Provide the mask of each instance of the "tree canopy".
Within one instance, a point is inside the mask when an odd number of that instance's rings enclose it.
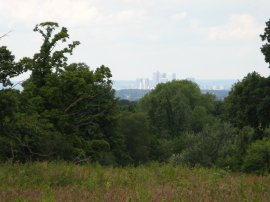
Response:
[[[225,100],[225,104],[227,120],[231,122],[236,126],[243,127],[248,125],[259,129],[269,127],[270,121],[269,122],[270,110],[270,78],[261,77],[258,73],[254,72],[248,74],[245,78],[234,85],[229,95]]]
[[[264,32],[261,36],[262,41],[263,41],[267,42],[261,47],[261,51],[265,57],[265,62],[269,63],[269,69],[270,67],[270,20],[266,22],[266,26],[264,30]]]
[[[65,47],[64,44],[69,38],[68,30],[64,27],[60,28],[57,22],[44,22],[35,26],[34,31],[40,34],[43,40],[40,50],[30,58],[26,57],[16,63],[12,54],[6,47],[1,47],[0,52],[1,56],[0,65],[0,81],[4,86],[11,85],[10,78],[18,75],[23,71],[30,70],[30,78],[23,82],[23,90],[20,92],[9,89],[2,89],[0,94],[1,98],[0,104],[1,108],[1,128],[0,135],[3,141],[7,141],[9,146],[3,148],[4,157],[23,161],[53,159],[57,158],[75,161],[90,160],[101,161],[103,157],[113,159],[113,153],[111,152],[117,145],[117,141],[113,140],[113,129],[114,115],[116,111],[116,101],[112,87],[112,83],[110,79],[112,75],[109,68],[103,65],[91,71],[90,67],[83,63],[79,63],[69,64],[67,55],[72,54],[73,50],[80,43],[77,41],[72,42]],[[109,146],[105,153],[95,146],[97,141],[101,141]],[[64,48],[58,49],[59,45]]]
[[[158,132],[162,132],[171,136],[176,136],[181,134],[182,132],[194,130],[195,131],[201,130],[203,125],[210,121],[210,114],[213,112],[215,103],[214,100],[214,96],[207,94],[202,94],[198,86],[194,83],[186,80],[180,81],[174,81],[167,83],[158,85],[155,90],[154,90],[143,98],[140,102],[140,108],[147,113],[152,124]]]
[[[69,36],[68,29],[60,26],[54,22],[44,22],[35,26],[34,31],[41,35],[43,41],[38,52],[31,57],[25,57],[18,61],[8,48],[4,46],[0,47],[0,84],[5,87],[0,89],[0,162],[10,161],[17,162],[63,160],[76,163],[91,162],[96,162],[107,165],[137,165],[150,161],[167,162],[192,166],[200,165],[205,166],[214,166],[250,172],[264,171],[269,172],[270,105],[270,77],[263,77],[255,72],[250,73],[242,80],[236,83],[232,88],[227,98],[223,101],[218,100],[211,94],[203,93],[197,84],[187,80],[178,80],[160,84],[137,102],[116,99],[111,79],[112,75],[110,69],[103,65],[94,69],[83,63],[69,63],[68,58],[79,44],[78,40],[69,43]],[[270,22],[269,20],[261,39],[266,42],[261,49],[265,57],[266,62],[270,63],[269,49],[270,37]],[[26,71],[30,72],[30,77],[23,82],[21,91],[13,89],[11,79]]]
[[[10,79],[17,76],[23,72],[23,68],[21,64],[15,62],[15,56],[8,50],[6,46],[2,46],[1,48],[0,46],[0,82],[4,87],[12,85],[11,81]]]

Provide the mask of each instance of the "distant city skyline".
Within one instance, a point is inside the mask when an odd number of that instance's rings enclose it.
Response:
[[[113,82],[113,86],[116,90],[125,89],[135,89],[148,90],[153,89],[155,88],[157,84],[162,83],[170,82],[170,81],[178,79],[179,80],[189,80],[193,82],[197,83],[201,90],[230,90],[233,84],[239,80],[232,79],[220,80],[217,79],[213,80],[205,80],[193,78],[177,78],[177,77],[176,73],[169,73],[165,72],[155,71],[153,74],[152,78],[144,77],[137,78],[133,80],[114,80]]]
[[[18,59],[27,56],[31,56],[38,51],[42,41],[41,35],[33,32],[34,26],[38,23],[46,21],[56,21],[62,26],[67,27],[70,33],[70,40],[79,40],[81,44],[70,58],[70,62],[84,62],[94,69],[103,64],[111,69],[114,80],[131,80],[147,75],[150,79],[151,73],[158,69],[162,72],[175,72],[181,78],[192,77],[202,79],[241,79],[250,72],[256,71],[263,76],[268,76],[270,72],[268,66],[264,61],[264,56],[260,53],[260,48],[263,44],[259,36],[264,32],[265,22],[269,20],[270,0],[264,0],[257,1],[251,0],[138,0],[75,0],[23,0],[0,0],[0,35],[12,30],[10,34],[0,40],[0,45],[6,45]]]
[[[154,71],[153,74],[152,78],[145,77],[143,78],[136,78],[136,86],[134,86],[138,89],[151,89],[155,88],[156,85],[160,83],[165,83],[169,81],[176,80],[176,74],[174,73],[169,74],[165,72]]]

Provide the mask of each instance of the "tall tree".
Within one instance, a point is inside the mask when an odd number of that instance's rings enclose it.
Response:
[[[151,123],[154,127],[158,133],[162,133],[171,136],[179,136],[182,132],[190,130],[201,130],[202,121],[195,121],[196,117],[203,115],[205,115],[205,119],[214,108],[214,100],[213,96],[205,95],[201,94],[199,87],[195,83],[185,80],[180,81],[174,81],[164,84],[160,84],[150,93],[141,100],[139,104],[141,110],[147,112]]]
[[[261,77],[258,73],[254,72],[248,74],[243,80],[235,84],[232,89],[227,98],[225,98],[225,111],[228,121],[232,122],[236,126],[240,127],[249,126],[259,129],[263,129],[269,126],[270,124],[269,118],[270,114],[270,82],[270,78]]]
[[[91,158],[97,161],[99,156],[95,151],[97,141],[102,140],[102,144],[108,144],[110,149],[114,149],[117,145],[117,140],[114,138],[112,130],[114,117],[116,106],[116,101],[114,97],[114,91],[112,88],[111,73],[109,68],[102,65],[94,71],[89,69],[91,68],[83,63],[68,64],[68,59],[67,54],[72,54],[73,49],[80,43],[76,41],[61,50],[57,50],[57,43],[61,43],[66,42],[69,37],[67,29],[63,27],[58,33],[59,28],[58,24],[53,22],[45,22],[36,26],[34,30],[42,35],[43,41],[39,52],[34,55],[33,58],[23,58],[22,65],[31,71],[31,76],[23,85],[24,89],[22,95],[24,104],[23,111],[31,116],[38,114],[38,119],[46,124],[51,126],[52,136],[56,134],[64,140],[65,145],[69,145],[72,151],[62,152],[66,159],[77,159],[85,158],[94,154]],[[106,155],[112,155],[106,149]],[[59,147],[64,146],[60,143]]]
[[[152,134],[151,136],[149,124],[146,114],[142,113],[133,113],[126,111],[120,114],[118,122],[119,126],[118,127],[118,133],[119,135],[120,133],[123,138],[125,146],[126,160],[128,160],[133,163],[138,164],[145,162],[149,159],[150,155],[148,154],[150,153]]]
[[[266,22],[266,26],[264,30],[264,32],[261,36],[262,41],[266,41],[266,42],[261,48],[261,50],[265,57],[265,60],[268,64],[269,62],[269,69],[270,67],[270,20]]]
[[[23,68],[21,64],[15,62],[15,56],[8,50],[6,46],[2,46],[1,48],[0,46],[0,82],[4,87],[12,85],[11,81],[10,79],[17,76],[23,72]]]
[[[45,80],[47,76],[54,72],[59,73],[67,66],[67,62],[68,58],[67,58],[66,54],[72,54],[73,50],[76,46],[80,44],[78,41],[74,41],[61,50],[55,50],[57,45],[59,42],[63,43],[68,40],[69,36],[67,28],[63,27],[56,33],[54,33],[59,26],[58,23],[52,22],[45,22],[39,24],[35,26],[34,31],[40,33],[43,38],[43,44],[42,44],[39,52],[34,55],[32,59],[28,58],[24,58],[24,64],[28,69],[32,71],[31,79],[38,87],[44,85]]]

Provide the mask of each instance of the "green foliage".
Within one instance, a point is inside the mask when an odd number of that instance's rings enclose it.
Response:
[[[214,115],[216,102],[215,97],[209,94],[202,94],[197,84],[186,80],[174,81],[164,84],[160,84],[151,92],[139,101],[137,111],[141,111],[147,114],[150,125],[152,136],[150,151],[150,155],[151,159],[163,162],[169,160],[167,159],[175,153],[180,153],[184,148],[184,138],[180,138],[186,133],[201,132],[207,125],[214,123]]]
[[[127,154],[129,155],[132,160],[131,162],[135,163],[136,164],[143,163],[149,160],[149,158],[150,146],[152,137],[150,131],[149,123],[147,117],[144,113],[138,113],[122,112],[119,118],[118,128],[117,132],[124,138],[124,146],[125,144]]]
[[[197,133],[186,133],[181,139],[183,143],[183,148],[181,152],[171,157],[170,161],[177,164],[184,164],[194,166],[198,164],[204,166],[212,166],[217,165],[223,167],[232,167],[237,165],[237,162],[231,162],[235,155],[236,150],[235,146],[237,142],[237,130],[228,124],[218,123],[213,124],[215,125],[205,127],[201,132]]]
[[[266,172],[268,174],[270,171],[270,140],[268,139],[262,139],[264,140],[259,140],[255,142],[252,143],[247,150],[246,154],[244,159],[243,168],[244,171],[253,172],[262,173]]]
[[[43,85],[45,81],[42,79],[45,79],[47,75],[51,74],[54,70],[56,73],[60,73],[63,69],[63,68],[67,66],[67,62],[68,58],[67,58],[66,54],[72,54],[73,50],[79,44],[78,40],[73,42],[66,47],[61,50],[54,50],[58,42],[66,42],[69,37],[67,28],[63,27],[61,29],[58,33],[54,34],[52,33],[59,27],[58,23],[50,22],[44,22],[44,23],[37,24],[33,31],[40,33],[43,38],[43,44],[42,44],[39,52],[34,55],[32,59],[26,58],[24,59],[26,68],[32,71],[31,78],[36,85],[39,86]]]
[[[214,97],[208,94],[202,95],[199,88],[195,83],[185,80],[181,81],[174,81],[164,84],[159,84],[156,89],[151,92],[147,95],[140,101],[139,106],[140,110],[145,111],[148,115],[149,119],[151,123],[155,128],[155,132],[161,135],[177,136],[186,131],[194,131],[202,129],[202,124],[210,121],[209,114],[213,111],[214,107]],[[197,120],[198,116],[202,116],[201,120]]]
[[[85,63],[72,64],[68,64],[67,54],[72,54],[73,50],[80,43],[76,41],[69,44],[61,50],[57,49],[57,45],[66,42],[69,37],[68,30],[64,27],[60,29],[58,24],[53,22],[47,22],[36,25],[34,31],[40,33],[43,39],[40,51],[31,58],[23,58],[18,64],[14,62],[14,57],[4,46],[0,50],[3,56],[0,62],[1,76],[1,81],[4,86],[10,84],[10,78],[18,75],[23,70],[30,70],[31,73],[30,78],[23,83],[23,91],[19,93],[11,90],[0,90],[0,105],[1,109],[0,118],[1,122],[0,135],[0,142],[7,143],[0,154],[2,162],[8,159],[15,161],[27,161],[61,159],[73,161],[77,163],[91,160],[112,164],[114,161],[114,155],[110,150],[116,149],[118,142],[116,137],[114,140],[113,124],[114,124],[116,108],[116,101],[112,87],[112,83],[110,79],[112,75],[108,67],[102,66],[93,71]],[[100,146],[108,145],[106,151],[94,145],[93,140],[103,141],[107,144],[98,144]]]
[[[15,114],[19,107],[19,97],[20,95],[18,91],[10,89],[6,89],[4,90],[0,90],[0,110],[1,108],[0,115],[0,130],[3,129],[4,125],[7,120],[8,123],[12,119],[14,118]]]
[[[270,86],[270,77],[267,78],[261,77],[258,73],[254,72],[249,74],[241,81],[235,84],[224,103],[224,111],[225,119],[241,129],[238,135],[238,139],[236,147],[236,151],[234,157],[238,155],[238,159],[241,159],[237,167],[249,172],[252,171],[261,172],[264,170],[269,171],[267,159],[265,156],[267,152],[267,146],[268,144],[266,140],[261,140],[265,137],[269,137],[268,128],[270,123],[269,118],[270,114]],[[261,37],[263,37],[267,38],[267,35]]]
[[[12,85],[11,81],[9,80],[12,78],[19,75],[19,74],[23,72],[23,68],[21,64],[14,61],[15,57],[7,48],[6,46],[2,46],[1,48],[0,46],[0,82],[4,87]]]
[[[225,108],[226,116],[227,120],[234,124],[235,126],[242,127],[248,125],[255,128],[259,129],[263,129],[269,126],[270,122],[269,120],[270,112],[270,78],[261,77],[258,73],[254,72],[249,74],[241,81],[235,84],[228,96],[225,100]]]
[[[264,32],[261,36],[262,41],[266,41],[266,43],[261,47],[261,51],[265,57],[265,62],[269,63],[270,66],[270,20],[266,22],[266,26],[264,30]]]
[[[0,91],[0,110],[1,108],[0,115],[0,140],[2,147],[1,145],[0,154],[0,162],[2,162],[12,158],[13,149],[16,145],[16,141],[12,139],[10,139],[10,136],[14,130],[14,126],[16,123],[16,115],[19,109],[19,101],[20,95],[18,91],[10,89],[3,89],[1,90]]]
[[[90,141],[90,150],[86,152],[91,155],[91,161],[93,162],[97,162],[103,165],[113,165],[115,162],[115,158],[111,151],[110,145],[107,141],[103,140],[94,140]]]
[[[198,132],[202,130],[208,124],[212,122],[212,118],[209,114],[204,106],[196,106],[193,110],[192,114],[192,118],[191,127],[194,132]]]
[[[125,100],[119,100],[118,103],[119,106],[121,111],[126,111],[135,112],[137,102],[133,101]]]
[[[150,161],[167,162],[192,166],[200,165],[209,167],[214,166],[235,170],[254,171],[269,171],[269,161],[270,93],[270,77],[265,78],[254,72],[249,74],[241,81],[235,84],[225,101],[218,101],[213,95],[201,92],[197,84],[186,80],[174,81],[159,85],[137,102],[130,102],[126,100],[117,100],[112,85],[110,68],[102,65],[94,70],[84,63],[68,63],[68,57],[79,43],[76,41],[69,43],[69,34],[67,28],[61,27],[56,22],[45,22],[37,25],[33,30],[40,34],[43,40],[39,51],[31,57],[24,58],[15,63],[15,56],[5,47],[0,47],[0,83],[3,87],[0,92],[0,162],[19,162],[65,160],[78,164],[91,162],[104,165],[126,165],[133,164],[137,166]],[[94,190],[100,182],[104,182],[107,189],[115,182],[99,171],[86,180],[88,189]],[[17,91],[7,87],[12,85],[11,79],[25,71],[29,71],[31,75],[22,85],[22,91]],[[137,200],[148,201],[153,197],[150,191],[136,185],[135,189]],[[261,36],[263,41],[268,41],[261,49],[269,63],[269,21],[265,33]],[[130,179],[134,181],[138,178],[148,179],[150,174],[137,174],[131,169]],[[178,176],[173,166],[164,171],[172,181]],[[58,185],[64,186],[70,184],[72,180],[63,173],[63,180],[59,179]],[[218,176],[224,176],[219,172],[212,176],[210,184],[217,184]],[[125,179],[126,186],[132,184],[129,179]],[[246,198],[245,194],[241,191],[241,197]]]
[[[179,150],[179,146],[182,150],[182,142],[180,141],[181,142],[177,141],[181,138],[177,137],[171,139],[165,138],[154,138],[153,136],[152,141],[150,147],[150,153],[151,159],[160,162],[167,162],[169,158],[174,152]]]

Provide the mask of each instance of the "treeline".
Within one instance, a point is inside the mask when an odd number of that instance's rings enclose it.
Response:
[[[136,101],[137,101],[143,97],[151,91],[150,89],[122,89],[120,90],[116,90],[115,94],[117,98],[118,98],[121,100]],[[224,98],[228,96],[229,90],[201,90],[202,93],[209,93],[215,95],[218,100],[224,100]]]
[[[160,84],[152,91],[137,102],[122,101],[115,98],[115,92],[112,88],[111,73],[108,67],[102,66],[92,71],[85,63],[68,63],[67,55],[72,54],[73,50],[80,43],[76,41],[59,50],[56,44],[67,42],[69,35],[66,28],[59,28],[58,23],[46,22],[36,26],[34,31],[40,33],[44,40],[39,51],[31,58],[24,58],[17,62],[11,52],[4,46],[0,47],[0,83],[6,88],[0,89],[0,162],[19,162],[64,160],[76,163],[95,162],[106,165],[137,165],[151,161],[166,162],[191,166],[201,165],[209,167],[214,166],[241,171],[270,172],[270,77],[265,78],[254,72],[249,74],[241,81],[235,84],[225,101],[220,101],[210,94],[202,94],[199,88],[195,83],[185,80]],[[22,83],[23,91],[14,90],[10,79],[24,72],[30,72],[30,77]],[[268,64],[270,61],[270,20],[262,37],[267,43],[261,48]]]

